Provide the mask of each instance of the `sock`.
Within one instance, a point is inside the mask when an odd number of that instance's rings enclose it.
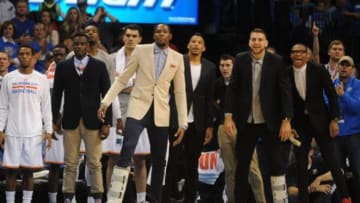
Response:
[[[94,200],[93,196],[87,196],[87,203],[95,203],[95,198]]]
[[[22,203],[31,203],[33,192],[34,191],[29,191],[23,190],[23,196],[22,201],[23,199]]]
[[[146,198],[146,192],[140,192],[138,193],[137,194],[137,201],[138,203],[145,202]]]
[[[8,191],[4,192],[6,193],[6,202],[9,203],[15,203],[15,191]]]
[[[54,193],[50,192],[48,193],[49,203],[56,203],[57,201],[57,192],[52,192]]]
[[[94,203],[102,203],[102,199],[100,198],[98,198],[94,200]],[[93,199],[94,199],[94,198],[93,197]]]

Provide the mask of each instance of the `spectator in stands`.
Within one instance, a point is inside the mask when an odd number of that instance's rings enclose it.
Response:
[[[95,11],[95,15],[87,22],[91,24],[95,24],[98,28],[100,33],[101,41],[104,45],[108,51],[112,48],[114,41],[115,35],[113,34],[118,33],[118,26],[119,28],[118,20],[108,12],[106,11],[104,7],[97,7]],[[110,23],[104,22],[107,17],[110,21]]]
[[[90,13],[87,13],[87,0],[77,0],[77,6],[79,10],[80,14],[81,23],[84,25],[88,23],[91,20],[92,16]]]
[[[74,7],[70,7],[60,28],[60,39],[62,42],[65,37],[71,38],[73,34],[78,32],[82,31],[82,22],[79,10],[78,9]]]
[[[45,0],[40,4],[39,8],[39,12],[48,11],[50,15],[51,21],[57,21],[59,16],[63,18],[64,20],[65,16],[63,12],[62,12],[60,7],[59,4],[57,4],[56,0]]]
[[[31,43],[30,45],[32,46],[36,53],[35,57],[37,61],[36,60],[35,69],[41,73],[45,73],[45,66],[44,61],[45,63],[46,54],[53,51],[53,45],[49,42],[47,40],[46,35],[45,26],[43,23],[39,22],[35,24],[34,29],[34,39]]]
[[[15,41],[19,43],[20,44],[29,43],[32,41],[33,33],[34,21],[31,20],[27,17],[29,13],[28,2],[27,0],[18,0],[16,4],[16,17],[11,20],[15,25],[16,28],[14,37]]]
[[[50,12],[46,10],[42,10],[40,14],[40,21],[44,24],[45,28],[46,35],[47,37],[47,41],[53,45],[54,46],[56,46],[59,42],[59,34],[58,30],[57,25],[51,18],[50,16]]]
[[[343,169],[347,169],[346,159],[348,159],[350,166],[350,170],[353,176],[355,191],[359,191],[360,187],[360,161],[358,157],[360,154],[360,88],[360,81],[353,76],[354,62],[350,56],[343,56],[339,61],[339,77],[334,81],[336,92],[339,98],[340,116],[339,125],[340,131],[335,143],[340,162]],[[360,196],[358,192],[352,195],[353,202],[360,202]]]
[[[325,64],[325,67],[328,71],[330,75],[332,80],[336,79],[338,76],[338,63],[341,57],[345,55],[345,47],[342,41],[338,40],[334,40],[332,41],[331,41],[328,47],[328,52],[329,60],[327,64]],[[313,45],[315,62],[318,63],[320,58],[319,53],[320,55],[320,47],[318,37],[319,32],[319,28],[317,28],[316,24],[314,24],[313,33],[314,38]]]
[[[18,43],[16,43],[13,37],[15,32],[15,24],[11,21],[5,21],[1,27],[0,34],[1,34],[0,41],[0,51],[3,51],[7,53],[11,58],[11,64],[9,68],[9,72],[16,69],[19,63],[18,58],[17,60]]]

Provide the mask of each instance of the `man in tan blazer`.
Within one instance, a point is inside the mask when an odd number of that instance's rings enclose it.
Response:
[[[126,63],[125,70],[115,81],[103,100],[101,106],[98,111],[98,116],[100,120],[104,120],[107,108],[122,89],[126,87],[128,81],[135,72],[136,74],[136,81],[130,96],[127,115],[127,120],[124,135],[124,143],[117,166],[114,167],[110,188],[108,192],[108,202],[122,202],[127,183],[127,179],[130,169],[131,159],[141,131],[146,127],[148,131],[151,148],[151,154],[153,171],[151,181],[151,192],[152,202],[161,203],[161,197],[165,163],[165,158],[168,136],[168,128],[170,119],[169,94],[170,85],[173,83],[174,90],[178,115],[179,128],[177,132],[177,139],[174,144],[180,144],[187,126],[187,110],[184,73],[184,64],[182,55],[169,48],[169,43],[172,37],[172,34],[169,26],[164,24],[158,24],[155,28],[153,36],[155,43],[151,44],[138,45],[135,49],[133,54]]]

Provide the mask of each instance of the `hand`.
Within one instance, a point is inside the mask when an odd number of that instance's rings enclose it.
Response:
[[[122,121],[122,119],[117,119],[116,128],[116,133],[119,134],[123,135],[123,131],[124,127]]]
[[[56,125],[56,130],[54,129],[54,125],[53,128],[53,132],[54,130],[53,136],[52,134],[53,139],[57,140],[56,135],[55,137],[55,132],[59,134],[60,134],[64,133],[62,131],[62,115],[60,112],[58,115],[58,118],[55,125]]]
[[[280,127],[279,136],[281,141],[284,142],[288,140],[291,135],[291,125],[289,120],[283,120]]]
[[[310,186],[309,187],[313,189],[318,188],[316,187],[320,186],[321,182],[320,180],[316,179],[310,184]]]
[[[2,148],[4,148],[5,136],[4,132],[0,131],[0,148],[4,149]]]
[[[336,120],[332,120],[329,125],[330,136],[333,138],[337,136],[339,132],[339,128],[338,124]]]
[[[173,146],[175,146],[181,143],[184,136],[186,130],[183,128],[178,128],[177,132],[173,135],[176,137],[177,137],[175,141],[173,142]]]
[[[231,136],[235,136],[236,134],[236,126],[232,118],[233,117],[229,115],[225,115],[224,126],[224,130],[227,135]]]
[[[99,131],[99,136],[101,140],[102,140],[106,139],[109,135],[110,129],[108,128],[111,128],[107,125],[102,125],[101,129]]]
[[[320,31],[319,27],[315,24],[315,21],[313,24],[312,30],[313,36],[318,36]]]
[[[59,127],[57,123],[53,123],[52,128],[53,126],[53,131],[55,132],[59,132],[61,130],[60,125]]]
[[[203,145],[206,145],[212,140],[213,136],[213,129],[212,127],[208,127],[206,130],[205,135],[205,137]]]
[[[46,133],[45,132],[44,137],[43,139],[47,141],[46,149],[49,149],[51,147],[52,143],[52,135],[50,133]]]
[[[97,116],[99,120],[103,123],[105,122],[106,112],[108,108],[109,107],[103,104],[102,103],[97,112]]]
[[[338,96],[343,96],[344,94],[344,87],[343,82],[340,82],[339,84],[335,86],[335,89]]]
[[[329,194],[331,191],[331,185],[327,184],[323,184],[316,187],[316,192],[324,192],[322,193]]]

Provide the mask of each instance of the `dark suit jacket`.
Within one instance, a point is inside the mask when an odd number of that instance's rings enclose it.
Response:
[[[287,69],[281,57],[277,55],[266,53],[263,60],[263,63],[261,72],[260,97],[261,106],[266,125],[272,132],[277,133],[281,124],[281,120],[287,117],[292,118],[293,114],[291,93],[289,77],[287,73]],[[236,61],[233,70],[230,85],[226,94],[225,105],[225,112],[232,113],[238,128],[243,128],[246,124],[251,111],[252,97],[252,60],[251,53],[249,51],[240,53],[236,57]]]
[[[64,106],[62,123],[64,129],[75,129],[79,124],[80,118],[82,118],[86,128],[91,129],[98,129],[101,127],[101,123],[97,118],[97,111],[100,105],[101,99],[106,93],[110,86],[110,82],[106,67],[104,63],[90,56],[90,59],[82,75],[79,76],[75,68],[74,61],[74,57],[59,63],[56,68],[54,81],[54,85],[52,99],[53,122],[56,123],[61,103],[61,99],[64,91]],[[112,116],[112,111],[110,107],[107,112],[105,124],[111,124]]]
[[[213,101],[214,87],[216,79],[216,68],[215,64],[208,60],[202,57],[201,64],[201,71],[199,80],[195,90],[193,90],[190,65],[189,56],[184,54],[185,77],[186,87],[187,109],[188,114],[192,103],[193,105],[194,123],[195,127],[199,132],[204,131],[207,127],[211,127],[213,125],[214,111]],[[175,102],[172,96],[171,103],[171,127],[177,127],[176,114]]]
[[[294,117],[293,122],[295,129],[296,129],[305,117],[304,111],[306,110],[308,112],[308,116],[311,123],[320,133],[327,133],[329,125],[330,119],[334,119],[339,117],[339,111],[338,100],[336,92],[333,85],[332,81],[328,72],[323,65],[318,65],[311,63],[307,63],[306,74],[306,92],[305,101],[301,98],[296,88],[294,76],[294,71],[291,66],[289,70],[290,74],[293,97],[294,107]],[[329,109],[326,105],[324,98],[324,91],[329,101]]]

